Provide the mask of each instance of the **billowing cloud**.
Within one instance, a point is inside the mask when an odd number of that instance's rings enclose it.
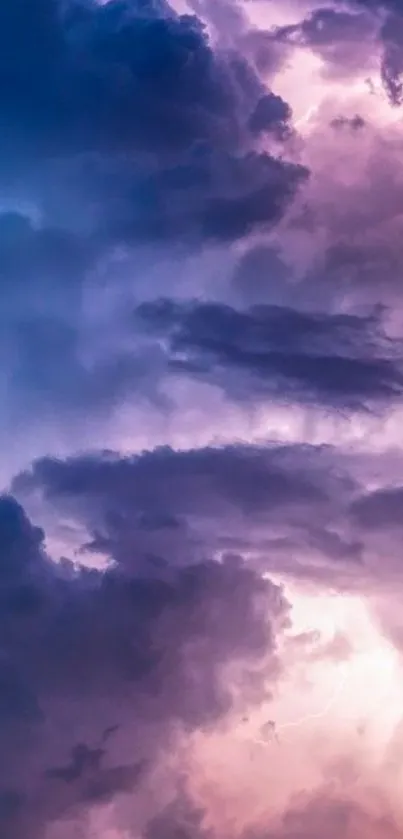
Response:
[[[361,580],[363,584],[369,571],[363,563],[368,551],[367,530],[355,527],[351,511],[363,497],[363,478],[346,453],[342,461],[331,448],[273,445],[237,445],[176,452],[166,447],[132,457],[123,458],[113,453],[102,453],[62,460],[47,458],[36,462],[30,470],[15,477],[12,490],[36,511],[42,521],[49,521],[49,512],[56,508],[63,519],[76,523],[76,547],[88,556],[96,555],[107,560],[116,559],[125,566],[149,567],[149,562],[176,567],[201,561],[208,554],[218,557],[237,555],[254,558],[259,566],[295,576],[310,574],[316,579],[315,567],[321,563],[323,572],[336,581]]]
[[[396,839],[403,831],[401,796],[403,678],[401,601],[402,469],[402,127],[402,4],[397,0],[171,0],[13,0],[0,0],[0,439],[2,447],[0,505],[0,839],[304,839]]]
[[[179,453],[165,447],[133,458],[124,458],[111,454],[76,458],[66,461],[46,459],[37,462],[30,471],[17,477],[14,482],[14,490],[28,499],[37,492],[47,501],[79,519],[93,537],[86,549],[97,550],[130,565],[153,557],[176,565],[202,559],[206,552],[229,548],[235,537],[241,538],[244,534],[244,521],[262,522],[263,528],[270,522],[290,527],[294,516],[305,510],[305,521],[313,504],[326,506],[333,492],[333,482],[327,483],[326,470],[320,463],[312,467],[312,474],[305,474],[310,453],[275,448],[230,446],[225,448],[211,448]],[[137,545],[136,557],[131,556],[133,542]]]
[[[165,2],[60,3],[56,0],[42,0],[33,13],[3,4],[1,11],[0,76],[3,80],[0,98],[0,174],[4,188],[0,218],[0,295],[4,298],[0,323],[4,410],[3,429],[19,427],[27,399],[35,416],[39,410],[54,435],[64,434],[66,410],[82,428],[82,410],[109,421],[117,406],[137,399],[158,400],[154,385],[145,382],[151,364],[158,378],[158,360],[135,358],[116,311],[121,293],[133,298],[155,261],[155,249],[172,260],[169,275],[176,273],[178,255],[203,254],[205,249],[229,248],[252,233],[270,230],[278,224],[309,177],[308,169],[283,147],[292,135],[292,111],[286,102],[266,86],[246,48],[214,42],[198,16],[178,13]],[[143,251],[143,266],[138,263],[138,250]],[[272,143],[262,145],[262,136]]]
[[[6,836],[42,836],[46,823],[62,819],[84,805],[110,800],[118,793],[132,792],[181,726],[191,729],[208,725],[228,711],[237,699],[237,685],[254,673],[252,698],[264,693],[268,666],[276,674],[275,635],[287,618],[287,604],[280,589],[261,579],[240,561],[221,564],[208,560],[180,568],[149,565],[136,568],[136,544],[133,540],[130,569],[116,557],[116,565],[104,572],[73,567],[69,562],[54,565],[44,553],[43,532],[29,522],[23,510],[12,497],[4,497],[0,502],[1,576],[0,620],[2,625],[0,722],[3,746],[0,770],[2,805],[0,815]],[[130,750],[131,760],[122,762],[122,754]]]
[[[202,234],[205,224],[213,233],[216,202],[240,221],[225,235],[237,237],[256,224],[276,220],[273,204],[281,210],[284,199],[295,189],[303,170],[285,164],[281,180],[282,162],[264,154],[253,156],[253,133],[261,130],[262,123],[283,134],[291,113],[287,105],[268,91],[246,58],[234,50],[214,50],[198,17],[176,14],[167,3],[82,3],[65,5],[50,1],[41,3],[32,18],[15,7],[3,11],[1,71],[13,96],[4,90],[0,103],[0,120],[7,125],[6,158],[30,169],[46,157],[63,163],[79,190],[81,202],[86,200],[89,213],[94,214],[94,202],[98,201],[102,234],[120,238],[165,235],[185,235],[193,217]],[[219,183],[213,177],[228,157],[229,172]],[[101,199],[111,205],[115,222],[103,218]],[[68,201],[71,184],[63,189],[63,179],[59,185],[58,201]],[[257,210],[243,223],[248,203],[256,201]],[[177,229],[169,212],[173,210],[173,201],[178,207]],[[59,172],[54,165],[49,174],[54,182]],[[254,187],[253,179],[260,176],[260,182]],[[72,171],[69,161],[76,160]]]

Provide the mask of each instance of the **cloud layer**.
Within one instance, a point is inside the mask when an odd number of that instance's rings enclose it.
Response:
[[[0,0],[0,439],[3,451],[0,496],[0,830],[1,839],[260,839],[394,839],[402,833],[401,785],[403,684],[401,603],[402,419],[402,77],[403,9],[399,0],[274,0],[270,4],[249,0],[36,0]]]

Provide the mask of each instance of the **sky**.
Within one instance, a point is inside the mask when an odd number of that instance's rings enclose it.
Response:
[[[400,839],[403,834],[403,579],[401,548],[403,533],[403,2],[397,0],[49,0],[0,0],[0,839]]]

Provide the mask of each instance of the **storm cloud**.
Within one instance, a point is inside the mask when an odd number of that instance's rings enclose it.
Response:
[[[27,835],[42,836],[46,823],[62,819],[86,803],[97,802],[134,789],[142,776],[157,760],[181,726],[189,729],[207,726],[229,710],[236,699],[238,683],[255,671],[254,692],[258,691],[259,666],[262,693],[270,659],[273,677],[276,672],[275,635],[287,618],[287,605],[280,589],[263,580],[239,561],[220,564],[208,559],[189,567],[176,568],[154,565],[136,569],[136,544],[133,540],[131,568],[116,556],[114,566],[103,572],[73,566],[68,560],[55,565],[44,551],[43,532],[32,524],[13,497],[3,497],[0,504],[1,572],[0,622],[2,627],[0,724],[3,747],[0,770],[3,801],[1,812],[6,837]],[[121,754],[131,750],[131,763],[121,763]],[[228,681],[228,667],[233,667],[233,681]]]
[[[286,307],[263,305],[240,311],[225,305],[197,303],[183,304],[169,300],[142,305],[136,312],[137,319],[144,321],[147,330],[167,339],[169,368],[175,372],[189,372],[212,380],[242,398],[242,387],[244,383],[244,398],[248,398],[248,390],[259,396],[259,392],[273,398],[287,398],[287,391],[292,398],[349,408],[364,408],[372,404],[392,401],[400,397],[403,379],[399,360],[400,342],[389,341],[382,328],[382,322],[377,312],[370,316],[344,315],[300,312]],[[231,371],[237,371],[243,378],[230,379]]]
[[[403,322],[401,299],[403,205],[402,130],[401,126],[403,11],[399,0],[273,0],[269,3],[243,0],[0,0],[0,443],[0,835],[2,839],[322,839],[394,839],[403,832],[401,796],[403,678],[401,601]]]

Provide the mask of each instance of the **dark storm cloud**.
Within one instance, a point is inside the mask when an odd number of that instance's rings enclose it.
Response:
[[[54,565],[45,554],[42,531],[32,525],[13,497],[0,499],[0,616],[1,638],[0,663],[0,822],[4,838],[43,837],[46,825],[80,812],[80,808],[135,790],[180,724],[192,729],[212,723],[232,706],[232,690],[241,687],[249,672],[255,672],[254,691],[267,679],[267,665],[275,675],[275,634],[287,618],[287,605],[280,590],[238,561],[219,564],[208,559],[191,567],[135,569],[136,545],[133,541],[131,569],[118,562],[107,572],[74,568],[67,560]],[[238,674],[233,683],[225,676],[227,664],[237,664]]]
[[[142,148],[162,152],[188,148],[195,141],[208,140],[231,149],[245,130],[249,107],[266,91],[256,73],[236,49],[214,51],[210,45],[203,24],[195,15],[179,15],[165,2],[114,0],[102,5],[90,0],[39,0],[34,10],[25,8],[24,0],[18,0],[12,5],[2,1],[0,23],[0,76],[4,82],[0,99],[0,122],[9,128],[1,142],[13,158],[12,152],[59,154],[74,151]],[[244,26],[241,35],[248,36]]]
[[[173,372],[198,376],[219,385],[232,396],[243,400],[251,396],[274,397],[349,409],[364,409],[375,404],[387,404],[401,397],[403,377],[399,359],[400,341],[389,341],[384,331],[381,317],[377,311],[367,316],[302,312],[284,306],[262,305],[240,311],[223,304],[162,300],[143,304],[136,311],[137,323],[143,323],[149,335],[153,333],[166,340],[168,368]]]
[[[147,520],[154,529],[174,526],[177,515],[215,510],[220,496],[242,511],[253,513],[304,500],[318,501],[327,495],[319,477],[305,475],[306,454],[303,448],[243,445],[229,445],[221,448],[201,448],[182,452],[166,447],[125,458],[113,453],[108,453],[74,457],[65,461],[49,458],[38,460],[31,469],[16,478],[13,485],[16,491],[24,491],[38,488],[50,499],[76,499],[80,507],[80,498],[89,500],[83,509],[83,515],[91,514],[92,500],[105,511],[113,512],[113,502],[121,512],[140,515],[141,527]]]
[[[308,169],[286,156],[306,153],[293,132],[291,107],[275,92],[275,73],[296,46],[313,50],[334,74],[351,74],[373,60],[379,27],[384,46],[383,76],[393,100],[400,98],[399,29],[358,4],[340,9],[320,8],[300,24],[267,32],[248,29],[242,16],[213,0],[198,0],[201,11],[210,5],[218,36],[228,24],[228,37],[212,42],[199,18],[175,13],[165,0],[0,0],[0,380],[1,426],[7,419],[11,452],[20,433],[46,436],[57,422],[67,428],[69,452],[75,444],[75,416],[81,421],[80,446],[97,421],[121,408],[113,433],[123,437],[152,439],[154,415],[139,429],[126,409],[145,398],[165,409],[178,384],[168,373],[208,383],[245,405],[277,401],[334,410],[383,408],[400,401],[403,382],[401,342],[387,339],[381,316],[297,312],[288,267],[266,233],[283,218],[297,193],[308,186]],[[146,839],[213,839],[203,815],[179,789],[187,770],[186,753],[175,767],[176,749],[193,742],[192,732],[220,726],[227,716],[267,700],[281,670],[276,641],[289,625],[289,606],[282,591],[259,570],[329,582],[339,591],[351,578],[362,583],[374,532],[399,524],[400,488],[366,491],[341,452],[324,446],[233,445],[177,451],[165,447],[126,457],[112,452],[41,458],[13,481],[13,496],[0,497],[0,839],[60,839],[99,830],[85,819],[103,804],[115,804],[116,830]],[[319,839],[366,834],[370,821],[354,804],[325,791],[314,800],[305,795],[288,810],[277,830],[267,825],[266,839]],[[227,275],[243,303],[271,302],[241,310],[209,300],[203,269],[182,259],[205,249],[212,258],[219,297]],[[356,116],[338,121],[338,143],[354,131],[357,146],[368,137]],[[62,544],[68,531],[76,538],[75,561],[55,558],[54,534]],[[152,299],[182,293],[183,286],[205,302]],[[246,255],[239,239],[263,231],[265,245],[252,244]],[[215,388],[181,385],[178,390],[208,396]],[[374,825],[392,838],[389,822]],[[225,262],[238,259],[235,275]],[[166,807],[167,789],[177,797]],[[337,269],[344,253],[333,254]]]
[[[236,445],[176,452],[168,448],[162,448],[136,456],[124,458],[112,453],[87,455],[66,460],[47,458],[37,461],[32,468],[15,479],[12,489],[29,504],[36,502],[45,518],[50,509],[77,522],[89,534],[83,550],[114,558],[125,566],[162,567],[200,561],[206,555],[234,551],[259,556],[266,567],[296,568],[293,557],[296,553],[301,560],[320,557],[329,563],[355,565],[361,561],[362,544],[346,523],[346,509],[360,493],[359,486],[339,457],[337,467],[332,449],[297,446]],[[137,551],[133,557],[132,544]]]
[[[99,222],[100,229],[112,242],[141,243],[147,240],[198,245],[211,241],[231,241],[242,237],[252,231],[278,222],[300,186],[307,180],[308,172],[305,167],[278,159],[265,152],[250,151],[246,153],[233,154],[217,151],[206,145],[194,149],[175,166],[145,173],[128,168],[123,171],[124,181],[118,194],[105,191]],[[253,131],[263,130],[263,122],[268,120],[268,114],[257,111],[252,115]],[[275,113],[269,130],[276,134],[285,133],[288,129],[286,121],[277,119]]]
[[[32,13],[26,12],[23,3],[2,4],[1,33],[1,73],[8,86],[3,88],[0,113],[3,121],[9,125],[9,136],[34,141],[33,151],[53,154],[92,149],[126,148],[139,145],[156,150],[179,147],[186,148],[191,141],[228,129],[228,118],[235,131],[236,75],[242,76],[242,66],[234,64],[232,69],[220,66],[206,40],[202,26],[195,16],[176,16],[166,3],[137,2],[133,4],[113,2],[103,5],[91,1],[61,3],[56,0],[41,0]],[[251,81],[246,67],[239,90]]]
[[[291,113],[287,104],[264,86],[252,62],[237,47],[213,48],[203,24],[193,15],[178,15],[164,2],[111,2],[40,0],[33,11],[20,0],[14,4],[0,2],[0,181],[4,187],[4,210],[0,216],[0,350],[4,381],[4,425],[17,426],[28,405],[45,413],[47,420],[58,423],[63,411],[108,414],[130,397],[153,381],[158,359],[136,359],[119,340],[120,324],[114,323],[112,310],[108,324],[108,353],[92,351],[106,325],[96,324],[99,302],[107,287],[113,290],[117,270],[107,262],[122,247],[127,259],[126,293],[136,282],[129,267],[134,248],[156,246],[169,250],[199,251],[206,245],[228,243],[277,223],[308,176],[307,169],[259,148],[261,131],[277,141],[290,133]],[[88,325],[98,330],[89,348]],[[33,219],[23,213],[24,203],[33,207]]]
[[[250,118],[249,123],[250,128],[253,133],[271,133],[280,140],[286,138],[290,132],[291,108],[280,96],[270,93],[262,97],[258,102],[255,109]]]
[[[307,173],[303,168],[255,152],[252,135],[265,129],[283,138],[288,132],[291,113],[286,103],[267,90],[251,64],[237,49],[214,50],[198,17],[177,14],[165,3],[112,1],[102,5],[91,0],[61,4],[56,0],[42,0],[33,17],[18,5],[2,4],[0,22],[0,81],[0,125],[8,126],[0,141],[0,159],[6,163],[7,172],[18,172],[17,182],[38,155],[50,161],[53,181],[57,174],[55,160],[66,166],[74,181],[60,187],[58,202],[68,201],[75,178],[69,161],[75,160],[76,178],[80,186],[80,214],[92,218],[96,204],[101,214],[94,217],[102,236],[111,242],[165,237],[212,236],[238,238],[257,225],[276,222]],[[103,215],[106,205],[110,203],[110,214]]]

